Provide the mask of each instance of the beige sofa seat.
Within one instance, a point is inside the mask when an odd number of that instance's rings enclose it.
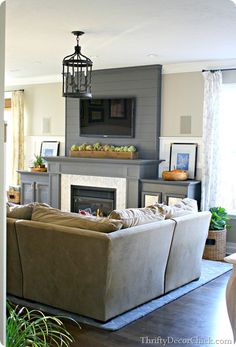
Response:
[[[22,297],[23,293],[22,288],[23,283],[22,280],[22,270],[20,257],[16,232],[16,224],[17,220],[13,218],[7,218],[7,291],[11,294],[17,296]]]
[[[165,281],[165,293],[170,291],[194,280],[199,278],[201,274],[201,262],[209,227],[211,216],[211,212],[201,212],[172,219],[177,222],[170,251],[166,272]]]
[[[175,226],[175,222],[170,220],[132,227],[107,234],[99,232],[32,221],[20,221],[15,224],[20,247],[20,252],[23,270],[23,297],[32,300],[104,321],[164,293],[164,276],[169,252]]]

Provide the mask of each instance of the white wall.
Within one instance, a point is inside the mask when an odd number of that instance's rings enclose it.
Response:
[[[60,136],[64,136],[65,132],[65,98],[62,97],[61,83],[51,83],[49,84],[40,84],[36,85],[24,86],[25,102],[25,108],[26,122],[25,126],[26,136],[38,136],[47,135]],[[43,132],[43,118],[49,119],[49,131]]]
[[[64,155],[65,151],[65,99],[62,95],[61,83],[49,83],[47,84],[38,84],[22,86],[15,86],[7,89],[10,91],[20,89],[24,89],[25,101],[25,169],[28,169],[31,164],[35,154],[39,154],[40,150],[41,141],[60,141],[60,155]]]
[[[5,209],[5,203],[4,180],[4,124],[3,120],[4,98],[4,78],[5,60],[4,62],[5,52],[5,2],[0,5],[0,156],[2,164],[0,168],[0,340],[4,345],[5,341],[5,328],[6,306],[5,308],[6,300],[6,259],[5,261],[6,253],[6,232],[5,228],[6,224]]]
[[[187,73],[182,73],[164,74],[162,80],[162,101],[161,124],[160,151],[160,159],[166,160],[160,164],[159,171],[159,177],[161,177],[162,171],[169,169],[169,160],[171,143],[198,143],[197,168],[197,174],[196,178],[200,180],[201,178],[201,157],[202,135],[202,123],[203,101],[203,97],[204,87],[202,73],[200,72],[189,72]],[[181,116],[191,116],[191,131],[186,134],[181,134]]]
[[[183,136],[180,131],[180,122],[181,116],[191,116],[191,133],[186,134],[187,137],[197,137],[202,136],[202,122],[203,100],[204,87],[202,73],[200,72],[194,72],[190,73],[164,74],[162,80],[162,117],[161,136],[174,137]]]

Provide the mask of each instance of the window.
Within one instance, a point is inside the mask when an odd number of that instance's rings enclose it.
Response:
[[[226,208],[227,212],[231,214],[236,214],[236,181],[235,177],[236,169],[236,84],[223,84],[222,97],[221,101],[220,114],[220,135],[218,144],[220,153],[220,189],[221,205]]]

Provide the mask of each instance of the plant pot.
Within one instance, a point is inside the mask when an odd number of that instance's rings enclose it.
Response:
[[[222,230],[209,230],[208,233],[208,238],[207,238],[203,256],[204,259],[213,260],[223,260],[226,254],[226,236],[227,232],[226,228]]]
[[[39,165],[35,167],[31,167],[31,171],[34,172],[46,172],[47,171],[47,167],[46,169],[45,164],[41,165]]]

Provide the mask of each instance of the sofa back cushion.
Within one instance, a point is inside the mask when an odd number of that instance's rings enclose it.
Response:
[[[24,205],[18,205],[10,203],[7,203],[6,207],[7,217],[10,218],[18,219],[31,220],[33,209],[36,206],[41,206],[48,207],[50,206],[44,203],[40,203],[34,202],[36,203],[32,203]]]
[[[126,228],[135,226],[148,223],[164,220],[165,218],[164,214],[162,212],[158,207],[154,206],[149,206],[151,207],[143,208],[135,208],[121,209],[113,210],[110,214],[108,218],[121,220],[123,223],[123,227]]]
[[[41,222],[54,224],[83,229],[96,231],[108,233],[121,229],[123,225],[121,220],[113,220],[108,218],[83,215],[75,213],[66,212],[53,208],[47,208],[40,206],[36,206],[33,210],[32,216],[32,220]]]
[[[123,227],[126,228],[148,223],[168,219],[179,217],[190,214],[198,212],[197,201],[189,198],[185,198],[178,203],[174,205],[170,206],[159,203],[143,208],[136,208],[120,209],[114,210],[110,213],[109,218],[121,220],[123,223]]]
[[[180,217],[190,214],[197,213],[198,211],[197,201],[193,199],[188,198],[184,198],[179,202],[175,204],[170,206],[158,203],[154,205],[165,215],[165,219],[169,219],[173,218]]]

